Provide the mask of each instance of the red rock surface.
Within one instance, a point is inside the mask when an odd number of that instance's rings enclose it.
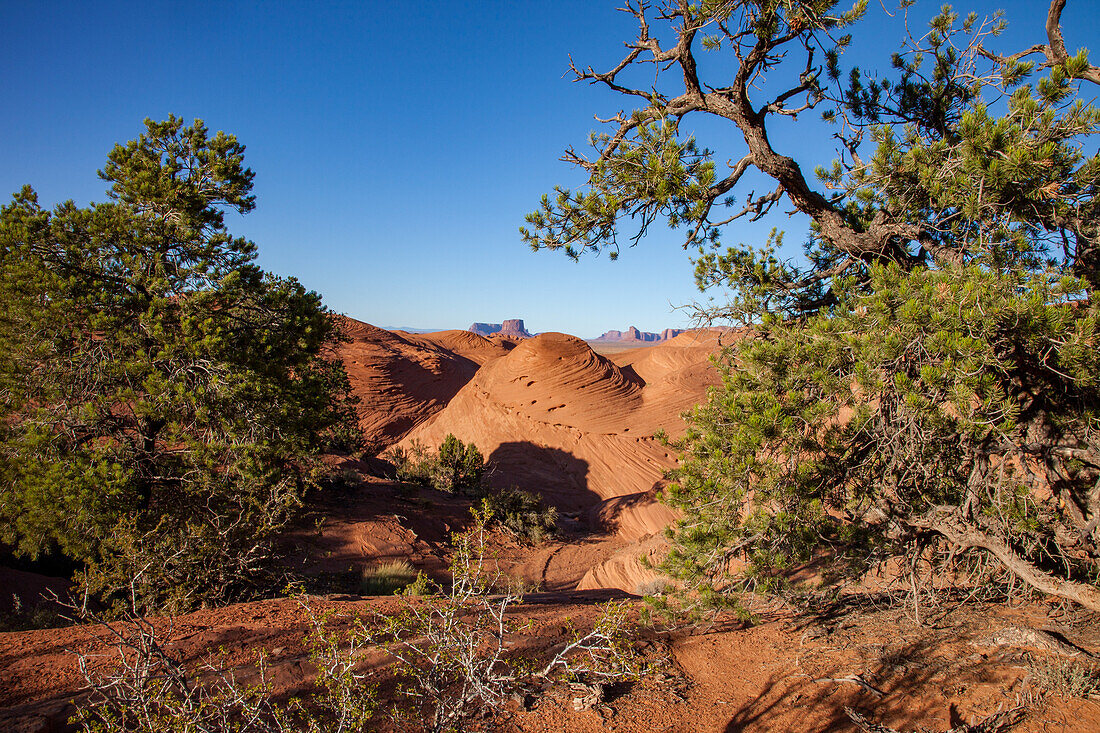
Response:
[[[525,328],[523,319],[511,319],[503,321],[499,330],[495,333],[490,335],[514,338],[530,338],[532,335]]]
[[[402,437],[418,424],[440,410],[472,377],[482,363],[507,353],[507,347],[465,331],[447,331],[429,334],[413,334],[388,331],[345,317],[341,325],[351,341],[337,346],[337,354],[343,360],[354,392],[361,399],[356,411],[365,439],[387,446]]]
[[[439,445],[448,433],[476,445],[494,466],[489,481],[500,486],[517,486],[537,493],[560,510],[580,517],[607,542],[579,579],[586,588],[614,588],[633,593],[655,576],[641,565],[638,558],[652,551],[650,536],[661,531],[676,515],[657,500],[654,489],[674,463],[672,451],[652,436],[660,429],[676,438],[685,429],[679,414],[704,398],[707,386],[717,382],[709,357],[718,346],[718,331],[686,333],[664,344],[605,357],[595,353],[585,341],[564,334],[546,333],[524,342],[502,358],[486,363],[446,406],[407,434],[401,444]],[[614,567],[599,569],[602,562],[613,562]]]

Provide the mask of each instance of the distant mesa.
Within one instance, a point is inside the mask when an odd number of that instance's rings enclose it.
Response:
[[[503,336],[515,338],[531,338],[532,336],[525,328],[523,319],[508,319],[499,324],[485,323],[474,323],[466,330],[485,337],[496,336]]]
[[[632,325],[627,331],[610,330],[592,341],[615,342],[656,343],[667,341],[685,332],[684,329],[676,329],[668,328],[659,333],[641,331]]]
[[[484,337],[488,337],[494,333],[498,332],[502,329],[502,324],[478,323],[473,323],[467,330],[471,332]]]
[[[677,329],[667,328],[662,331],[661,336],[661,341],[667,341],[686,332],[684,329]]]

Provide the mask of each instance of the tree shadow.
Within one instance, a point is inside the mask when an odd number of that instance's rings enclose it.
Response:
[[[803,718],[805,724],[822,733],[847,733],[855,728],[844,709],[851,708],[877,722],[900,730],[911,729],[960,719],[958,710],[942,697],[946,671],[944,661],[936,656],[936,645],[925,639],[884,650],[878,659],[870,662],[856,675],[862,684],[852,681],[852,672],[839,670],[809,670],[815,674],[774,674],[750,703],[742,707],[727,723],[724,733],[739,733],[752,730],[777,729],[802,711],[812,711],[812,720]]]
[[[635,493],[615,496],[600,500],[595,504],[587,508],[582,518],[585,524],[598,531],[611,535],[620,529],[623,515],[661,503],[659,497],[661,491],[668,482],[663,478],[653,484],[649,490]],[[653,527],[652,531],[657,533],[664,527]]]
[[[542,446],[526,441],[516,441],[501,444],[489,457],[488,483],[493,487],[504,488],[513,486],[535,493],[563,513],[581,512],[601,501],[601,497],[588,488],[588,463],[563,450]]]

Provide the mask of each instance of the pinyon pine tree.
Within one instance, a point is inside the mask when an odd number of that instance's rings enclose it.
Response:
[[[290,519],[319,464],[315,457],[326,441],[356,439],[346,374],[327,348],[338,335],[318,296],[295,281],[266,274],[254,264],[255,244],[229,234],[223,217],[228,209],[244,213],[253,209],[252,172],[243,165],[243,146],[232,136],[172,117],[167,122],[149,122],[139,139],[115,147],[99,176],[110,184],[107,202],[80,207],[70,201],[46,211],[28,186],[0,211],[0,539],[26,557],[57,551],[84,564],[83,581],[89,590],[108,596],[139,576],[143,604],[180,609],[251,593],[270,555],[272,536]]]
[[[833,0],[667,0],[626,4],[640,29],[621,62],[608,71],[573,68],[577,79],[610,88],[637,106],[608,120],[610,132],[593,134],[594,157],[568,150],[565,158],[588,173],[587,186],[546,196],[521,232],[533,248],[618,252],[618,233],[635,221],[634,243],[660,218],[685,231],[700,288],[728,288],[729,303],[704,315],[752,326],[751,334],[716,357],[723,384],[689,415],[681,465],[666,498],[682,511],[664,567],[706,604],[721,604],[746,591],[783,592],[785,570],[814,558],[826,561],[827,581],[857,577],[887,558],[905,556],[915,580],[917,560],[942,547],[954,561],[973,561],[1012,574],[1034,588],[1100,611],[1100,357],[1096,287],[1100,282],[1099,160],[1092,137],[1100,130],[1100,111],[1088,101],[1100,79],[1086,52],[1067,53],[1060,24],[1066,0],[1053,0],[1040,23],[1046,39],[1016,53],[992,48],[1005,23],[943,8],[922,33],[909,33],[885,75],[841,66],[866,7],[865,0],[845,8]],[[802,261],[789,259],[777,234],[761,246],[725,246],[723,236],[735,221],[761,218],[781,204],[807,216],[811,224]],[[784,115],[808,124],[812,113],[840,140],[838,159],[809,178],[802,163],[776,149],[769,132]],[[706,117],[725,123],[746,148],[720,173],[717,156],[684,131],[687,121]],[[775,188],[733,199],[749,170]]]

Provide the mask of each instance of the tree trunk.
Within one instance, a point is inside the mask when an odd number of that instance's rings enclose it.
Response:
[[[962,548],[977,548],[987,551],[999,560],[1003,565],[1024,582],[1036,589],[1048,594],[1071,600],[1090,610],[1100,611],[1100,589],[1090,584],[1061,579],[1040,569],[1022,557],[1005,542],[964,520],[959,509],[955,507],[937,507],[922,517],[907,521],[910,526],[936,532],[952,543]]]

